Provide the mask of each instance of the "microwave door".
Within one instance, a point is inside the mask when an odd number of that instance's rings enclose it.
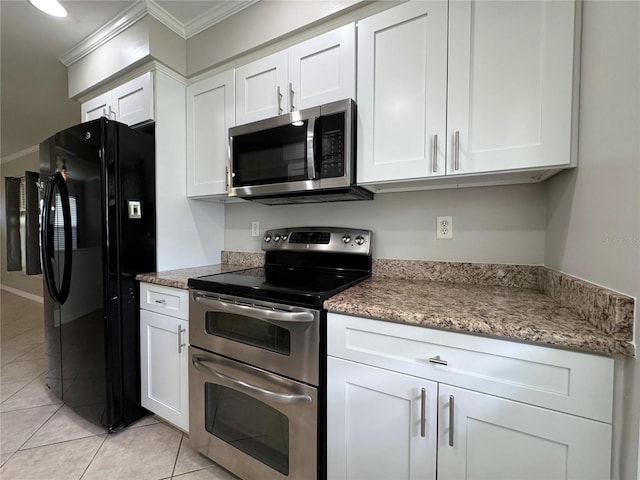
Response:
[[[306,118],[265,130],[238,135],[231,137],[232,161],[232,195],[243,197],[318,189],[318,171],[315,163],[314,140],[314,130],[316,130],[316,117]]]

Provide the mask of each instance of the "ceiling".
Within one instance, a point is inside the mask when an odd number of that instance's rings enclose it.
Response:
[[[0,91],[0,157],[4,160],[11,159],[16,153],[32,147],[56,132],[77,123],[80,118],[80,107],[78,102],[68,99],[67,88],[67,69],[58,59],[92,33],[115,20],[136,2],[131,0],[60,0],[69,13],[66,18],[57,18],[44,14],[32,6],[25,0],[0,0]],[[184,26],[223,4],[225,0],[156,0],[154,7],[163,10]]]

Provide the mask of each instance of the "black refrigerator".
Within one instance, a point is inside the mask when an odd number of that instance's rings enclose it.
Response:
[[[131,423],[147,413],[140,403],[139,310],[138,289],[135,274],[156,271],[155,144],[152,125],[143,132],[103,117],[60,132],[40,144],[40,186],[43,191],[40,204],[40,245],[44,287],[44,314],[47,369],[46,384],[63,402],[85,418],[112,431]]]

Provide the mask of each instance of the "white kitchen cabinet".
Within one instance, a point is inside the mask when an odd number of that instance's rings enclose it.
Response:
[[[358,22],[358,65],[357,72],[358,134],[357,138],[358,168],[358,183],[380,182],[445,174],[446,93],[447,85],[447,1],[409,2]]]
[[[155,119],[154,112],[153,79],[151,72],[147,72],[111,90],[86,101],[81,104],[82,122],[90,121],[104,116],[128,125],[134,125],[146,121]]]
[[[449,18],[449,66],[447,138],[447,174],[457,174],[568,166],[572,164],[572,129],[576,3],[572,1],[450,1]]]
[[[355,24],[349,24],[291,47],[237,68],[235,73],[236,85],[236,124],[239,125],[279,115],[288,112],[343,99],[355,97]]]
[[[611,441],[611,425],[471,391],[439,384],[439,418],[438,479],[452,480],[485,478],[494,480],[531,479],[610,479]],[[453,429],[451,414],[453,398]]]
[[[187,195],[191,197],[209,197],[218,195],[227,196],[228,143],[228,129],[235,125],[235,107],[234,102],[235,94],[233,69],[225,72],[202,79],[188,86],[186,91],[187,105]]]
[[[327,320],[327,443],[329,479],[383,478],[375,476],[375,472],[384,470],[387,461],[398,474],[392,478],[434,478],[434,464],[438,479],[490,478],[495,479],[558,479],[608,478],[611,464],[613,393],[613,360],[604,357],[414,326],[329,313]],[[425,410],[426,426],[425,437],[415,435],[422,416],[416,413],[415,402],[421,402],[421,388],[426,392]],[[414,458],[420,458],[424,466],[414,467]]]
[[[329,383],[328,407],[327,470],[327,479],[365,479],[369,480],[408,479],[436,479],[437,387],[437,383],[336,358],[329,357],[327,361],[327,375]]]
[[[188,291],[142,283],[140,289],[141,306],[140,317],[141,394],[142,406],[183,430],[189,432],[188,362],[188,341],[189,335],[188,312]]]
[[[574,1],[461,1],[408,2],[358,22],[358,182],[379,190],[422,188],[476,184],[514,183],[539,181],[564,168],[575,165],[574,102],[576,63],[574,59],[579,27],[579,7]]]
[[[293,46],[288,51],[288,59],[289,65],[288,108],[290,112],[348,98],[355,98],[355,24],[351,23]]]

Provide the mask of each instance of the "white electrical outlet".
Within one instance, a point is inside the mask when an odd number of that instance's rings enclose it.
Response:
[[[452,216],[438,216],[437,219],[436,235],[436,239],[453,239],[453,231]]]
[[[255,221],[251,223],[251,234],[253,237],[257,237],[260,236],[260,229],[259,222],[257,221]]]

